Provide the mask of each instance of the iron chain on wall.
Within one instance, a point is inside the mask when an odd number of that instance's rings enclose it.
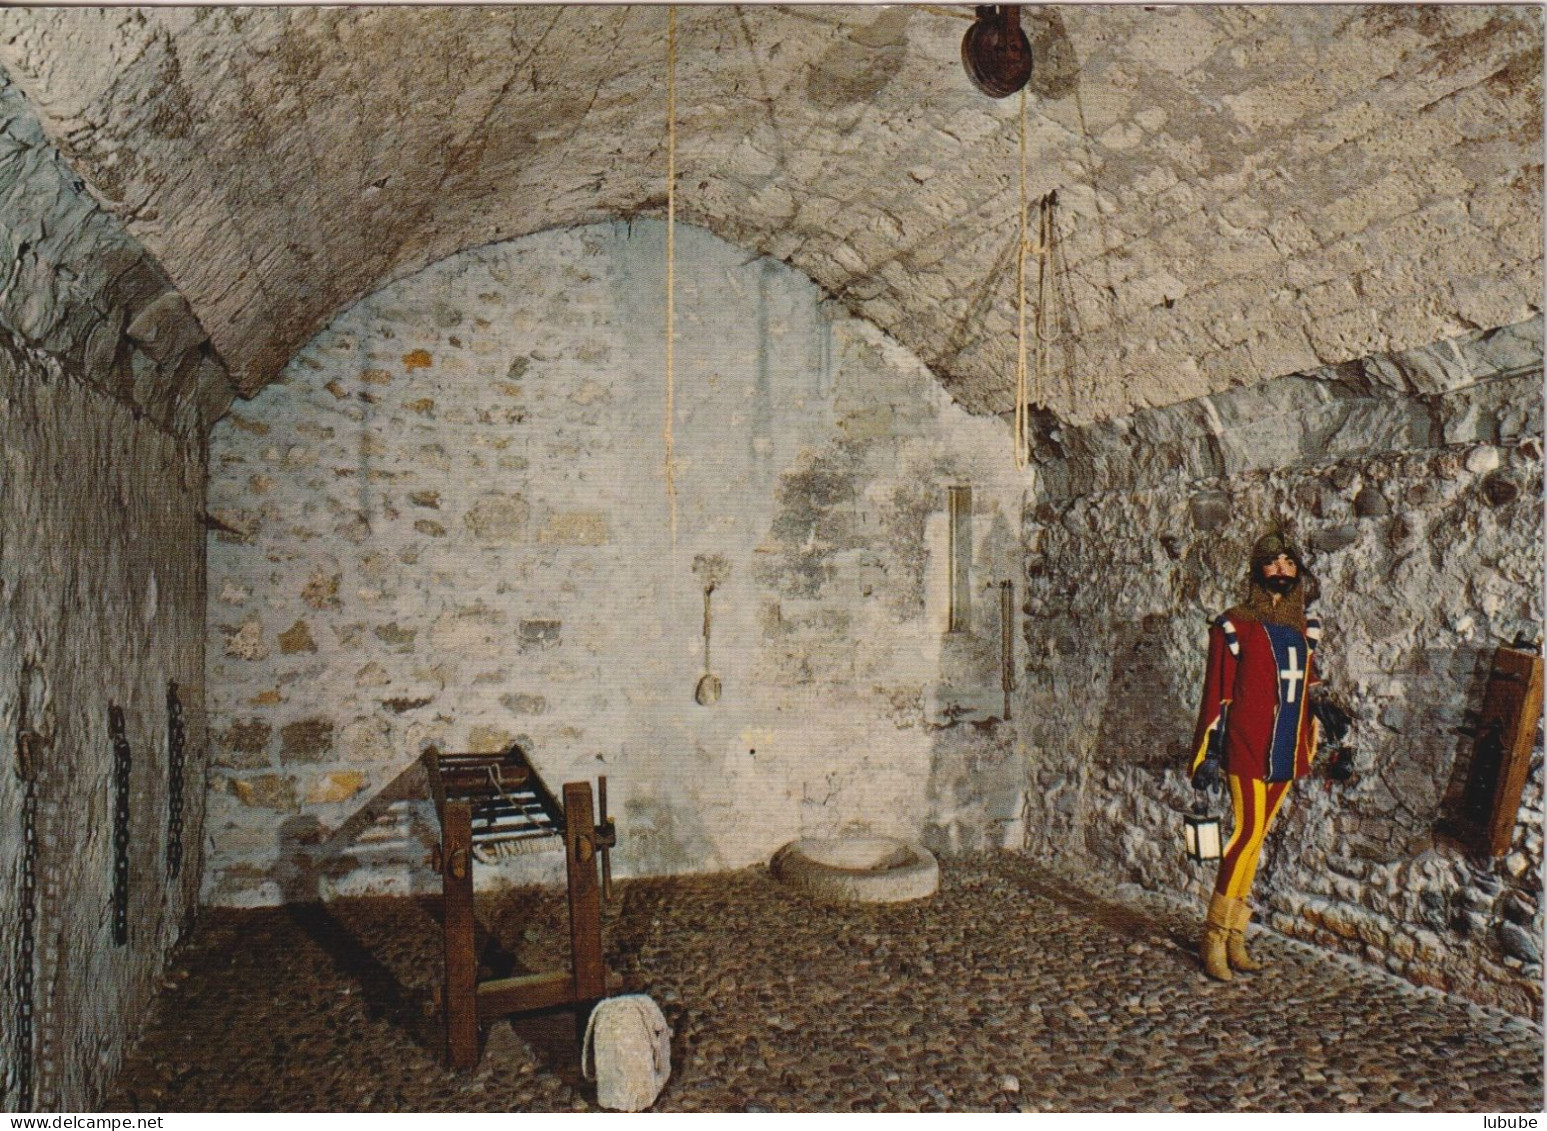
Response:
[[[172,682],[168,684],[167,699],[168,727],[168,825],[166,849],[167,876],[172,880],[179,876],[182,864],[182,822],[186,733],[177,684]]]
[[[123,946],[128,942],[129,846],[130,811],[129,807],[131,751],[126,734],[123,709],[115,704],[110,704],[109,719],[114,752],[115,784],[113,920],[114,945]]]
[[[32,1096],[34,979],[37,902],[37,797],[34,755],[34,735],[24,729],[18,729],[16,771],[23,787],[21,886],[15,984],[16,1006],[15,1048],[17,1111],[33,1110]]]

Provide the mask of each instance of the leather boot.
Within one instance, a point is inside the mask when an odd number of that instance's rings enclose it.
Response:
[[[1227,946],[1232,918],[1231,906],[1235,901],[1216,892],[1212,897],[1206,917],[1200,952],[1205,973],[1214,980],[1229,981],[1232,976],[1227,953]]]
[[[1245,934],[1251,918],[1251,908],[1245,899],[1232,900],[1231,917],[1228,928],[1227,947],[1228,964],[1235,970],[1251,972],[1262,968],[1262,964],[1250,957],[1246,949]]]

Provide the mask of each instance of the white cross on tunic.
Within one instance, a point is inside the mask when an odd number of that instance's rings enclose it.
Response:
[[[1286,702],[1292,704],[1296,702],[1298,685],[1305,677],[1305,673],[1298,665],[1297,649],[1290,646],[1287,650],[1289,659],[1287,668],[1280,671],[1279,674],[1288,684],[1286,696]]]

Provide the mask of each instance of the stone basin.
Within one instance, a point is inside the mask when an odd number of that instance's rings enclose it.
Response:
[[[810,897],[835,902],[899,902],[931,896],[939,886],[939,868],[933,853],[913,842],[886,836],[858,835],[832,838],[802,838],[784,846],[774,856],[770,866],[775,878]]]

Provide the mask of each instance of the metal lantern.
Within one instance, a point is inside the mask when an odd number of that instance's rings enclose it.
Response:
[[[1221,818],[1206,813],[1197,812],[1184,815],[1184,837],[1188,858],[1199,863],[1220,859],[1222,854]]]

